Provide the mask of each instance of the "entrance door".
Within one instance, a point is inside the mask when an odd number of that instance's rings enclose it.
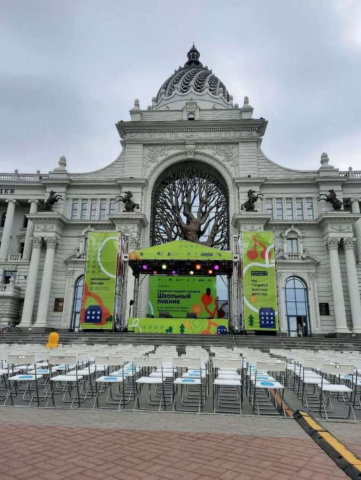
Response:
[[[302,336],[311,336],[308,300],[307,287],[304,281],[298,277],[291,277],[287,279],[285,287],[285,306],[289,336],[293,337]]]
[[[305,337],[309,336],[307,317],[305,316],[288,315],[287,317],[288,321],[288,333],[290,337]]]

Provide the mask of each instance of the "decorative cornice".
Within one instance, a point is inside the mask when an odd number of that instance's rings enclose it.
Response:
[[[134,224],[144,228],[149,224],[148,220],[144,214],[136,213],[123,213],[119,214],[116,214],[108,217],[111,222],[115,225],[125,225]]]

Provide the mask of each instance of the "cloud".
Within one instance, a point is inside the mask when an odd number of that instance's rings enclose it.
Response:
[[[346,165],[361,169],[359,150],[361,97],[358,93],[361,75],[360,26],[359,22],[361,5],[358,0],[284,0],[243,2],[238,0],[223,2],[212,0],[185,1],[161,0],[110,0],[100,3],[96,0],[65,0],[58,2],[43,0],[2,0],[1,42],[3,46],[0,109],[0,170],[47,171],[53,168],[61,154],[67,155],[69,170],[86,171],[103,167],[118,156],[120,149],[119,138],[114,125],[119,120],[127,120],[135,98],[139,98],[142,108],[146,108],[162,84],[186,59],[186,54],[193,40],[200,50],[202,62],[214,71],[225,84],[237,103],[242,104],[244,95],[249,96],[257,117],[265,117],[269,122],[262,148],[271,159],[291,168],[317,169],[321,152],[327,151],[335,166]]]

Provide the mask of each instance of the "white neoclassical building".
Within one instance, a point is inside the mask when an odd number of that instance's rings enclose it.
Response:
[[[180,232],[170,226],[171,220],[166,220],[160,199],[165,186],[176,179],[195,176],[216,178],[226,204],[221,226],[210,244],[238,252],[238,237],[242,231],[273,231],[275,238],[278,303],[281,334],[296,335],[301,321],[306,335],[335,333],[342,334],[361,334],[361,307],[360,298],[361,276],[361,171],[338,171],[336,158],[330,161],[326,153],[322,153],[320,162],[315,158],[315,171],[292,170],[268,159],[261,149],[262,137],[266,134],[267,120],[253,117],[253,109],[246,96],[242,106],[236,104],[223,83],[199,61],[200,55],[194,45],[188,53],[188,61],[166,80],[148,107],[143,110],[136,99],[128,121],[120,121],[116,126],[121,139],[122,150],[116,160],[96,171],[83,173],[68,172],[65,157],[61,157],[57,166],[48,173],[0,173],[0,315],[2,324],[7,321],[20,322],[21,328],[46,329],[73,329],[78,327],[88,231],[122,231],[127,237],[130,248],[142,247],[181,237]],[[231,324],[240,329],[241,309],[238,296],[233,294],[231,299]],[[148,283],[144,280],[136,307],[137,315],[145,315],[147,307]],[[246,211],[241,208],[250,189],[263,195],[256,204],[256,211]],[[124,204],[116,200],[127,191],[140,207],[132,212],[123,212]],[[52,191],[63,197],[53,204],[52,211],[43,211],[43,205]],[[127,298],[132,300],[134,284],[129,273]],[[321,194],[328,194],[333,203],[318,200]],[[203,237],[212,238],[211,224]],[[241,285],[233,285],[232,292],[239,291]]]

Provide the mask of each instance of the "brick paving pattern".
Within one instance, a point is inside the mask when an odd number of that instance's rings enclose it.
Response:
[[[139,479],[156,480],[211,480],[215,479],[228,480],[264,479],[287,480],[293,478],[320,480],[348,478],[318,446],[308,437],[259,436],[218,433],[180,432],[149,430],[133,430],[84,427],[6,424],[3,415],[0,427],[1,441],[0,480],[60,480],[64,479],[79,480],[135,480]],[[280,430],[284,423],[280,419],[279,424]],[[202,421],[207,423],[207,417],[203,417]]]

